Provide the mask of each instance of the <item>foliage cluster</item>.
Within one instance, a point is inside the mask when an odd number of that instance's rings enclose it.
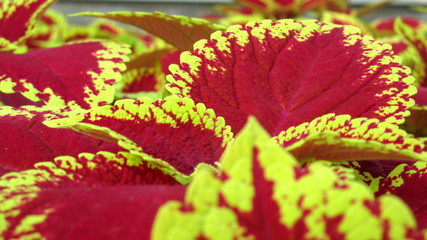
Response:
[[[382,2],[355,9],[343,0],[236,0],[236,4],[216,6],[215,13],[199,18],[142,12],[78,13],[73,16],[95,16],[95,21],[86,27],[69,24],[64,16],[50,9],[55,0],[2,0],[0,11],[0,132],[0,239],[231,239],[427,239],[427,23],[419,19],[394,17],[365,23],[360,17],[389,3]],[[415,7],[416,11],[427,11],[422,7]]]

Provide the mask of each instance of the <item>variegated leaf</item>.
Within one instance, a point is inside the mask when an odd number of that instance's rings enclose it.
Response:
[[[51,9],[49,9],[40,15],[34,25],[35,25],[34,29],[29,36],[25,41],[25,45],[30,49],[45,48],[51,47],[55,47],[63,44],[64,35],[67,30],[68,32],[69,26],[65,18],[62,14]]]
[[[202,104],[195,104],[189,99],[180,99],[173,96],[160,100],[154,101],[148,98],[141,98],[137,100],[124,100],[116,101],[115,105],[91,109],[86,114],[67,119],[62,119],[46,122],[51,127],[67,127],[101,139],[118,142],[120,146],[169,172],[180,175],[185,179],[189,176],[200,163],[215,166],[225,148],[232,139],[232,134],[229,126],[225,125],[224,118],[216,117],[212,109],[208,109]]]
[[[126,153],[113,154],[104,152],[96,154],[81,154],[78,158],[60,157],[53,162],[37,164],[36,169],[7,174],[0,178],[0,239],[62,239],[66,240],[79,239],[95,240],[100,239],[149,239],[150,230],[158,207],[168,200],[182,200],[185,188],[179,185],[172,178],[153,168],[140,158]]]
[[[398,34],[410,47],[414,49],[415,56],[416,60],[414,66],[412,67],[413,71],[412,75],[416,78],[417,84],[422,86],[427,87],[427,39],[423,31],[418,31],[414,30],[408,25],[404,23],[400,18],[395,21],[394,29]]]
[[[391,36],[396,34],[395,28],[394,27],[397,21],[401,21],[412,29],[417,32],[420,31],[426,31],[427,29],[427,24],[422,22],[420,19],[415,18],[406,16],[401,16],[403,17],[395,17],[375,20],[370,24],[375,31],[376,35],[379,36]]]
[[[254,115],[271,135],[275,135],[289,128],[329,113],[348,114],[354,117],[376,118],[389,123],[402,123],[408,114],[407,108],[415,103],[410,97],[416,93],[415,87],[410,85],[414,80],[408,68],[399,64],[400,59],[394,55],[389,45],[378,42],[369,37],[360,34],[360,30],[350,26],[339,26],[310,20],[300,21],[288,20],[252,22],[244,26],[232,26],[225,32],[215,32],[209,40],[202,40],[196,43],[194,51],[181,53],[181,64],[170,66],[171,75],[166,76],[169,83],[166,87],[170,92],[181,97],[190,97],[196,102],[202,102],[225,119],[235,133],[239,132],[249,115]]]
[[[427,197],[426,199],[427,191],[427,166],[425,162],[417,162],[414,164],[402,164],[398,166],[386,177],[379,178],[371,183],[373,189],[377,189],[376,195],[378,196],[391,194],[400,197],[412,210],[417,220],[420,229],[427,229]]]
[[[33,101],[43,101],[49,105],[58,107],[87,108],[104,105],[112,102],[114,97],[114,88],[113,84],[121,79],[120,72],[124,70],[125,66],[123,61],[127,60],[126,54],[129,54],[129,49],[123,45],[111,42],[82,42],[62,46],[55,48],[43,49],[31,51],[25,54],[18,54],[6,53],[0,54],[0,91],[7,93],[19,92],[24,96]]]
[[[422,160],[426,157],[422,153],[424,146],[423,142],[415,138],[399,128],[395,125],[380,121],[377,119],[357,118],[353,119],[348,115],[340,115],[328,114],[311,121],[288,129],[280,133],[276,138],[277,142],[284,147],[300,160],[304,161],[315,159],[323,159],[339,161],[362,160],[386,160],[390,159],[399,160]]]
[[[104,150],[116,152],[121,149],[115,144],[106,142],[90,137],[84,135],[69,129],[53,129],[44,125],[43,122],[50,117],[60,113],[54,109],[43,109],[35,107],[18,108],[2,107],[0,110],[0,132],[2,137],[0,139],[0,168],[9,171],[15,171],[33,168],[34,163],[48,161],[52,161],[55,157],[63,155],[76,156],[83,152],[89,152],[94,153],[98,151]]]
[[[5,0],[0,2],[0,37],[6,39],[10,42],[19,44],[27,38],[28,38],[33,28],[37,18],[43,11],[57,1],[55,0]],[[4,51],[8,49],[5,49],[0,47],[0,51]]]
[[[386,196],[375,199],[371,191],[364,185],[353,180],[353,176],[348,172],[339,172],[320,162],[313,163],[306,167],[300,167],[291,155],[272,142],[269,135],[259,126],[255,125],[254,121],[249,120],[249,124],[237,137],[231,149],[224,156],[221,162],[222,174],[219,176],[208,171],[202,172],[196,176],[187,191],[185,201],[170,201],[159,209],[152,231],[152,240],[193,239],[251,239],[256,240],[272,239],[408,239],[414,239],[417,233],[415,220],[407,206],[396,197]]]
[[[161,58],[173,50],[170,48],[165,48],[141,54],[126,64],[127,68],[123,75],[123,81],[119,83],[120,91],[124,93],[151,92],[159,92],[164,89],[165,80],[165,76],[162,72],[162,66],[161,62]]]

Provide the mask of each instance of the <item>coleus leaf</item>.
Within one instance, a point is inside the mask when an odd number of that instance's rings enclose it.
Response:
[[[202,16],[205,18],[218,23],[225,26],[229,26],[239,24],[245,24],[251,21],[260,21],[266,18],[265,14],[264,14],[256,9],[243,6],[235,5],[231,5],[216,5],[214,10],[219,13],[216,20],[209,16]]]
[[[158,92],[163,90],[165,82],[165,77],[162,71],[162,65],[161,61],[162,57],[169,53],[174,49],[170,48],[164,48],[162,49],[156,50],[149,52],[140,54],[140,55],[130,61],[126,64],[127,68],[123,75],[123,80],[119,83],[120,87],[120,91],[127,93],[133,93],[145,91],[145,92],[154,91]]]
[[[222,158],[221,163],[222,174],[218,176],[209,171],[200,172],[193,180],[186,192],[185,201],[171,201],[162,206],[158,212],[152,231],[152,240],[181,239],[325,239],[388,239],[412,239],[416,233],[416,223],[408,207],[399,199],[393,196],[383,196],[376,199],[366,186],[354,180],[350,172],[338,172],[321,162],[315,162],[305,167],[300,167],[295,158],[271,141],[270,136],[250,119],[248,124],[236,138],[235,142]]]
[[[267,16],[280,19],[286,17],[295,17],[304,12],[320,7],[331,7],[334,9],[340,5],[340,10],[343,4],[343,3],[336,5],[337,1],[331,0],[235,0],[245,6],[249,7],[257,11],[261,11]]]
[[[73,118],[67,118],[45,122],[52,127],[67,127],[90,135],[105,140],[117,142],[123,148],[162,168],[166,172],[177,174],[184,183],[199,164],[215,166],[225,148],[232,138],[230,127],[225,125],[224,118],[216,117],[212,109],[208,109],[202,104],[196,104],[190,99],[182,99],[173,96],[160,100],[154,101],[148,98],[141,98],[137,100],[128,99],[116,101],[115,105],[90,109],[86,114],[77,116]]]
[[[95,154],[82,154],[77,158],[72,158],[67,156],[56,158],[54,162],[36,164],[36,169],[7,174],[0,178],[0,238],[5,239],[95,239],[149,239],[150,230],[157,210],[162,204],[169,200],[182,200],[185,188],[178,184],[169,176],[154,168],[138,157],[125,153],[114,154],[105,152]]]
[[[182,51],[188,50],[192,50],[194,44],[197,40],[209,38],[210,34],[217,30],[224,30],[223,26],[211,23],[207,20],[176,15],[169,15],[165,13],[158,12],[154,13],[140,12],[121,12],[99,13],[91,13],[88,12],[75,14],[72,16],[83,16],[102,17],[118,21],[132,25],[142,29],[164,40],[178,49]]]
[[[413,48],[417,59],[413,68],[413,75],[416,79],[418,85],[427,87],[427,40],[423,31],[415,31],[409,26],[403,22],[399,19],[397,19],[394,26],[395,30],[398,34],[409,46]]]
[[[407,161],[385,160],[364,160],[362,161],[355,161],[337,162],[338,166],[345,167],[353,170],[353,173],[355,173],[358,179],[362,181],[367,185],[371,185],[372,181],[377,181],[377,178],[381,177],[386,178],[398,165],[402,164],[406,164],[411,165],[415,163],[415,161]]]
[[[402,128],[418,137],[427,137],[427,87],[423,86],[417,86],[417,94],[413,97],[415,101],[415,106],[411,107],[410,110],[411,114],[406,119],[405,123],[400,126]]]
[[[325,22],[341,25],[348,25],[358,27],[361,31],[362,34],[369,35],[373,35],[372,31],[368,25],[360,19],[358,18],[354,12],[348,13],[344,13],[328,11],[325,11],[321,12],[320,20],[318,21]]]
[[[31,32],[33,28],[37,18],[43,11],[57,1],[55,0],[16,0],[14,1],[6,0],[0,2],[0,38],[8,41],[11,43],[15,43],[19,44],[27,38]],[[6,49],[0,48],[0,51],[4,51]]]
[[[23,54],[18,54],[6,53],[0,54],[0,91],[7,93],[19,92],[24,96],[33,101],[44,101],[46,104],[58,107],[83,108],[88,108],[107,104],[112,102],[114,97],[114,88],[113,84],[121,78],[120,71],[124,70],[125,66],[123,61],[127,60],[126,54],[129,53],[129,49],[122,45],[111,42],[81,42],[54,48],[36,50]]]
[[[45,48],[51,47],[55,47],[63,44],[64,34],[70,27],[67,23],[63,14],[55,11],[51,9],[49,9],[40,15],[34,25],[34,29],[29,36],[25,41],[25,45],[30,49]]]
[[[427,229],[427,201],[426,197],[427,191],[427,166],[425,162],[417,162],[411,165],[405,164],[398,165],[387,177],[376,178],[371,184],[373,189],[377,189],[376,194],[378,196],[388,194],[392,194],[399,197],[410,207],[416,218],[419,226],[422,229]]]
[[[394,26],[396,22],[399,19],[406,25],[416,32],[423,31],[427,30],[427,24],[423,23],[420,19],[415,18],[406,16],[406,17],[401,16],[403,17],[397,17],[381,19],[376,20],[371,23],[372,28],[375,29],[377,35],[382,36],[386,36],[395,35],[396,33]]]
[[[161,59],[162,72],[166,75],[170,74],[169,67],[172,64],[179,64],[180,60],[180,56],[182,52],[183,51],[172,51],[172,52],[165,54]]]
[[[276,138],[277,142],[284,147],[300,160],[325,159],[339,161],[364,160],[385,160],[389,159],[400,160],[424,160],[426,156],[422,152],[424,148],[423,142],[415,138],[399,128],[398,126],[381,121],[377,119],[357,118],[353,119],[348,115],[342,115],[328,114],[317,118],[312,121],[290,128],[280,133]]]
[[[68,129],[53,129],[44,125],[42,122],[60,113],[57,109],[48,109],[29,106],[25,108],[18,108],[4,107],[0,108],[0,133],[2,137],[0,139],[0,168],[8,169],[10,171],[14,171],[28,169],[32,168],[35,163],[47,161],[52,161],[55,157],[65,155],[76,156],[82,152],[88,152],[93,153],[103,150],[116,152],[121,149],[115,144],[102,141]]]
[[[407,61],[409,57],[405,56],[411,54],[408,50],[408,46],[400,37],[396,36],[392,36],[390,37],[386,37],[376,38],[377,40],[390,44],[394,53],[402,57],[402,64],[406,66],[410,67],[414,64],[410,64],[412,63]]]
[[[181,64],[170,66],[171,75],[166,76],[169,83],[166,87],[171,93],[181,97],[190,97],[196,102],[202,102],[225,119],[235,133],[239,132],[249,115],[255,116],[270,134],[276,135],[282,131],[328,113],[349,114],[354,118],[359,117],[374,118],[391,123],[401,123],[408,114],[407,108],[415,103],[410,97],[416,93],[415,87],[409,85],[414,79],[410,75],[410,69],[399,64],[399,58],[393,55],[389,45],[374,41],[371,37],[361,35],[360,30],[350,26],[339,26],[310,20],[300,21],[288,20],[252,22],[244,26],[232,26],[225,32],[215,32],[209,40],[202,40],[196,43],[194,51],[181,53]]]

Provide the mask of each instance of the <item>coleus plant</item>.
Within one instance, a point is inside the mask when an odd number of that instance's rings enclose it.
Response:
[[[3,40],[0,58],[0,88],[4,105],[0,110],[2,138],[0,156],[0,233],[1,239],[425,239],[427,222],[425,217],[426,151],[424,134],[418,130],[416,137],[404,130],[426,127],[420,115],[413,114],[415,121],[405,122],[412,108],[423,104],[423,88],[426,65],[424,28],[396,20],[392,30],[410,51],[416,51],[416,72],[402,65],[401,58],[394,54],[392,46],[364,34],[369,32],[342,22],[309,20],[279,19],[282,15],[289,17],[315,8],[319,11],[336,10],[341,12],[322,12],[331,16],[348,13],[346,1],[239,1],[256,11],[270,11],[273,18],[225,27],[202,19],[158,13],[85,13],[77,14],[116,20],[142,28],[162,40],[106,22],[98,22],[86,30],[79,29],[75,35],[65,34],[67,25],[57,14],[45,11],[54,1],[32,0],[28,1],[3,1],[0,31]],[[12,34],[7,22],[19,23]],[[137,93],[143,97],[133,99],[125,91]],[[122,74],[129,77],[124,86],[121,82]],[[45,26],[39,32],[36,26]]]

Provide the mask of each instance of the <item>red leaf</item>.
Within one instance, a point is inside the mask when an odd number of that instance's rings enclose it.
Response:
[[[51,5],[57,1],[55,0],[26,0],[24,1],[4,1],[0,2],[1,6],[0,10],[1,14],[0,23],[0,37],[4,38],[12,42],[20,42],[30,35],[29,34],[33,28],[37,17],[40,14]]]
[[[396,33],[394,29],[394,25],[395,25],[397,19],[401,19],[403,23],[409,26],[413,29],[415,30],[419,30],[426,29],[427,27],[427,26],[423,24],[421,20],[416,18],[410,17],[394,17],[392,18],[379,19],[371,23],[372,27],[376,30],[376,33],[381,35],[382,36],[386,36],[395,35]]]
[[[192,174],[197,166],[202,163],[215,166],[226,147],[232,139],[232,134],[229,126],[225,125],[224,119],[215,116],[212,109],[206,109],[203,104],[195,104],[189,99],[182,99],[172,96],[161,100],[154,101],[148,98],[140,98],[136,100],[124,100],[116,101],[115,106],[106,106],[89,110],[86,114],[67,119],[54,120],[48,123],[51,127],[67,127],[107,141],[116,141],[121,146],[130,152],[156,164],[166,171],[178,172],[187,176]]]
[[[294,158],[272,142],[269,135],[251,120],[221,159],[221,175],[204,170],[196,175],[190,184],[186,193],[185,201],[169,201],[160,209],[153,225],[152,240],[171,239],[182,236],[186,239],[251,239],[255,240],[308,239],[386,239],[389,235],[391,239],[412,239],[417,233],[415,220],[410,211],[401,200],[393,196],[385,196],[375,199],[372,192],[366,186],[355,180],[351,170],[332,167],[326,163],[314,162],[305,167],[299,166]]]
[[[33,168],[34,163],[46,161],[51,161],[58,156],[65,155],[76,156],[83,152],[87,152],[94,153],[98,151],[105,150],[115,152],[121,149],[115,144],[101,141],[76,132],[68,129],[53,129],[46,126],[42,123],[51,112],[39,110],[36,108],[11,108],[3,107],[0,111],[0,129],[2,137],[0,139],[0,168],[4,168],[16,171]]]
[[[162,68],[161,61],[162,57],[166,55],[173,50],[170,48],[162,48],[164,49],[155,50],[147,53],[143,53],[139,55],[135,58],[126,64],[127,68],[123,74],[123,78],[121,91],[124,93],[128,93],[147,92],[152,91],[159,92],[164,89],[164,84],[165,78],[161,70]]]
[[[387,160],[387,159],[412,161],[425,159],[425,157],[422,152],[424,147],[424,143],[401,129],[397,125],[381,122],[377,119],[356,118],[352,119],[347,115],[341,115],[327,114],[313,120],[288,129],[280,133],[276,138],[279,144],[283,146],[301,161],[312,161],[313,159],[339,161],[362,160]]]
[[[0,54],[0,91],[7,93],[18,92],[33,101],[37,101],[41,100],[48,104],[63,107],[67,106],[81,108],[88,108],[107,104],[112,102],[114,97],[114,82],[120,80],[120,73],[124,68],[123,60],[127,59],[125,55],[129,50],[125,46],[110,42],[82,42],[54,48],[35,50],[21,55],[9,53]]]
[[[425,162],[417,162],[412,165],[402,164],[397,167],[385,178],[381,178],[378,183],[376,195],[392,194],[401,198],[412,210],[418,222],[419,229],[427,229],[427,166]]]
[[[31,236],[39,238],[58,239],[149,239],[151,227],[158,208],[168,200],[183,200],[185,187],[176,184],[173,179],[165,175],[157,169],[153,169],[137,157],[133,157],[129,155],[116,155],[109,153],[100,153],[96,155],[85,154],[76,159],[68,157],[57,158],[54,163],[43,163],[37,165],[37,169],[23,172],[8,174],[0,178],[0,200],[3,207],[0,210],[0,219],[2,226],[0,230],[0,236],[5,239],[19,238],[27,239]]]
[[[163,56],[161,60],[162,68],[162,72],[166,75],[170,74],[169,67],[172,64],[179,64],[180,60],[180,56],[182,52],[183,51],[174,51],[172,52],[167,54]]]
[[[414,60],[414,66],[412,67],[413,75],[416,79],[417,85],[426,86],[427,88],[427,40],[424,31],[420,31],[412,28],[408,25],[404,23],[404,21],[399,18],[395,20],[395,30],[398,34],[410,48],[413,48],[414,52],[412,52]]]
[[[225,119],[235,133],[239,132],[249,115],[254,115],[271,135],[275,135],[284,130],[328,113],[348,114],[354,117],[374,118],[391,123],[401,123],[408,114],[407,108],[413,104],[412,96],[416,92],[415,87],[408,85],[414,81],[409,75],[411,69],[401,66],[397,57],[393,55],[390,46],[375,41],[370,37],[361,35],[356,28],[348,26],[339,26],[311,21],[282,20],[274,22],[274,21],[253,22],[243,26],[232,26],[224,33],[218,32],[213,35],[211,40],[204,40],[196,43],[194,52],[184,52],[181,56],[181,64],[169,66],[172,74],[166,77],[170,83],[166,88],[171,92],[181,97],[190,97],[196,102],[202,102]]]

